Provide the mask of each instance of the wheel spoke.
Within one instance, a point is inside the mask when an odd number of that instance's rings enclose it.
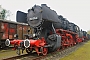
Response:
[[[43,52],[42,53],[43,55],[47,55],[48,49],[47,48],[43,48]]]

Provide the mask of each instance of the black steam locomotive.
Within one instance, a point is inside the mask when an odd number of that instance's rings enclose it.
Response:
[[[32,27],[33,30],[34,28],[32,36],[31,34],[24,35],[26,36],[26,40],[19,42],[22,44],[20,45],[25,45],[23,46],[18,46],[20,47],[24,48],[25,49],[26,47],[26,52],[29,53],[31,53],[34,49],[38,54],[38,56],[41,52],[44,55],[46,55],[49,50],[49,52],[53,51],[63,48],[70,46],[72,46],[78,43],[85,41],[87,38],[88,40],[87,32],[85,31],[80,30],[80,28],[75,24],[71,22],[70,22],[65,18],[61,15],[57,15],[57,13],[53,10],[49,9],[51,8],[49,7],[45,4],[40,5],[42,6],[34,5],[30,10],[29,8],[28,13],[20,12],[22,11],[17,11],[17,22],[28,23],[29,26]],[[7,42],[10,40],[7,40],[6,43],[6,45],[8,45]],[[14,40],[16,43],[17,41],[16,39],[16,41]],[[17,47],[18,45],[19,43],[18,42]],[[13,44],[15,43],[10,43]]]

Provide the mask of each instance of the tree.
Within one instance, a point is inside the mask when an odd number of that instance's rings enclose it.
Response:
[[[6,19],[5,18],[7,11],[4,9],[1,11],[2,19]]]
[[[8,18],[6,17],[10,17],[11,13],[10,11],[5,9],[1,8],[0,15],[0,19],[4,19],[3,20]]]
[[[1,13],[2,17],[2,19],[7,19],[7,17],[10,17],[11,13],[9,10],[3,9]]]
[[[88,30],[87,33],[90,34],[90,30]]]

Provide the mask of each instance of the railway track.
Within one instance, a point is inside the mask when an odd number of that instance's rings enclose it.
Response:
[[[14,47],[7,47],[4,49],[0,49],[0,53],[12,51],[12,48]]]
[[[24,60],[48,60],[48,59],[52,60],[56,60],[56,58],[60,58],[59,59],[67,55],[76,50],[80,47],[86,43],[87,42],[83,42],[81,43],[76,45],[72,47],[69,47],[63,50],[57,51],[59,52],[53,52],[46,55],[48,56],[39,56],[35,53],[29,54],[31,55],[27,54],[22,55],[18,56],[14,56],[9,58],[2,59],[5,60],[19,60],[17,59]]]
[[[2,59],[5,60],[13,60],[20,59],[20,58],[28,56],[28,54],[26,54],[19,56],[15,56],[8,58]]]
[[[9,58],[1,59],[4,60],[16,60],[21,59],[25,59],[25,57],[29,57],[26,59],[33,60],[39,60],[45,57],[46,56],[37,56],[37,54],[35,53],[30,54],[32,55],[26,54],[18,56],[14,56]]]

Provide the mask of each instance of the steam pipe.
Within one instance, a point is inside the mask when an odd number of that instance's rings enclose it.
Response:
[[[55,29],[52,22],[52,26],[54,33],[55,35],[56,33]]]

